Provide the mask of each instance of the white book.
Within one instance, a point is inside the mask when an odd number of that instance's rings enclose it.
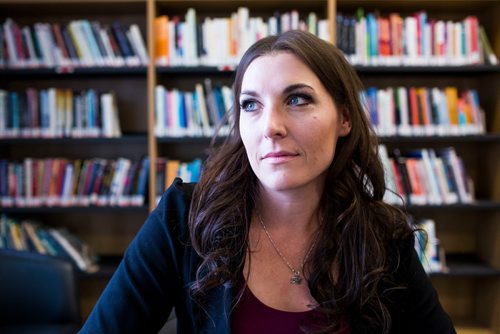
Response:
[[[74,36],[74,41],[78,50],[79,50],[83,59],[81,59],[82,65],[87,66],[95,66],[96,63],[92,54],[90,46],[86,38],[83,30],[82,21],[80,20],[74,20],[69,23],[68,28],[69,33]]]
[[[38,67],[40,64],[40,62],[36,55],[36,54],[33,42],[33,36],[32,36],[30,28],[27,26],[22,29],[22,33],[24,37],[29,57],[27,65],[33,67]]]
[[[166,92],[165,87],[161,85],[157,85],[155,88],[155,134],[157,137],[161,137],[165,136],[166,132],[165,126],[166,122],[166,117],[165,113],[166,111],[165,100],[165,96]]]
[[[251,44],[248,37],[247,33],[249,29],[249,9],[246,7],[239,7],[237,12],[238,18],[237,23],[238,21],[238,28],[239,34],[238,39],[240,42],[238,50],[238,61]]]
[[[6,47],[9,55],[9,59],[7,64],[10,66],[17,67],[21,66],[20,58],[18,54],[14,37],[13,25],[16,25],[14,21],[11,18],[7,18],[4,24],[4,32]]]
[[[72,203],[72,190],[74,187],[74,177],[75,179],[74,170],[74,166],[72,162],[66,164],[65,168],[63,186],[61,197],[61,205],[66,206],[71,205]]]
[[[212,132],[210,126],[207,108],[206,99],[202,84],[198,82],[195,86],[196,93],[198,98],[198,110],[200,111],[203,131],[205,136],[210,136]]]
[[[443,203],[443,199],[440,192],[437,177],[432,164],[429,152],[427,149],[421,149],[420,152],[422,157],[422,161],[425,168],[426,173],[429,184],[429,200],[430,204],[434,204],[439,205]]]
[[[68,254],[80,270],[87,272],[90,270],[88,264],[77,249],[56,229],[49,229],[49,232],[52,236]]]
[[[140,60],[142,65],[147,65],[149,61],[149,59],[146,46],[138,25],[136,24],[132,24],[129,29],[131,39],[133,42],[137,51]]]
[[[110,65],[111,66],[124,66],[124,62],[122,58],[117,56],[114,52],[111,46],[111,43],[108,35],[105,29],[101,28],[99,32],[103,46],[106,51],[107,56],[106,57],[106,63]]]
[[[295,9],[291,11],[290,16],[290,25],[292,30],[298,30],[299,28],[299,12]]]
[[[307,23],[308,21],[308,26],[307,30],[311,33],[317,36],[318,35],[317,26],[317,20],[318,22],[317,14],[313,12],[310,12],[308,15]]]
[[[56,60],[53,53],[53,45],[50,39],[51,34],[50,29],[50,24],[44,23],[35,23],[35,33],[37,36],[39,42],[40,48],[42,55],[42,62],[44,66],[48,67],[52,67],[56,65]]]
[[[5,137],[7,137],[7,123],[6,125],[8,109],[7,108],[8,103],[7,102],[8,94],[6,90],[4,90],[0,89],[0,138]]]
[[[437,56],[437,61],[436,65],[445,65],[446,61],[446,56],[442,49],[444,49],[445,43],[445,25],[444,21],[440,20],[438,20],[435,24],[435,31],[434,35],[435,37],[435,41],[434,50],[436,50]]]
[[[272,36],[277,35],[278,33],[278,24],[277,19],[275,16],[271,16],[268,20],[268,34]]]
[[[105,93],[100,95],[101,117],[101,135],[104,137],[113,137],[113,103],[112,98],[113,100],[112,94]]]
[[[323,19],[318,21],[318,37],[326,41],[331,41],[330,31],[329,28],[330,24],[328,20],[327,19]]]
[[[48,107],[49,125],[47,133],[47,136],[52,138],[56,136],[57,130],[58,118],[59,116],[57,110],[57,90],[54,88],[49,88],[48,91]]]
[[[416,65],[418,61],[417,35],[417,19],[412,16],[408,16],[404,18],[404,32],[405,30],[404,36],[406,48],[407,64],[405,65]]]
[[[467,182],[466,177],[462,171],[463,166],[454,149],[450,148],[444,152],[446,161],[450,166],[453,174],[458,191],[458,195],[461,203],[471,203],[472,199],[471,195],[467,192],[465,183]]]
[[[409,117],[408,96],[408,92],[406,87],[398,87],[396,94],[398,95],[399,107],[399,115],[400,123],[397,130],[399,135],[404,136],[409,136],[413,133],[410,124]]]
[[[186,21],[183,38],[183,41],[185,48],[186,65],[191,66],[195,66],[199,65],[197,54],[197,36],[196,32],[197,28],[197,23],[196,12],[194,8],[188,8],[186,15]]]
[[[394,175],[392,171],[390,160],[386,146],[380,143],[379,148],[379,156],[383,166],[384,170],[385,182],[386,186],[386,190],[384,194],[384,201],[391,204],[402,204],[401,199],[397,194],[397,188],[395,183],[395,179]]]

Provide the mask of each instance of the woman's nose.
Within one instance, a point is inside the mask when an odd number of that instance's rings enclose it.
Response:
[[[283,109],[278,106],[274,105],[270,105],[269,107],[265,108],[263,120],[264,134],[265,138],[270,138],[283,137],[287,135],[286,117],[286,113]]]

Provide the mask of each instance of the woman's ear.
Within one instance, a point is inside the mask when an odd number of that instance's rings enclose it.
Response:
[[[340,109],[339,137],[347,136],[350,132],[352,127],[351,117],[349,111],[346,106]]]

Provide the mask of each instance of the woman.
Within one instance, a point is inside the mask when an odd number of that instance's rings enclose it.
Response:
[[[359,98],[361,84],[355,72],[335,47],[308,33],[293,31],[258,41],[244,55],[236,71],[234,94],[237,106],[233,108],[234,128],[226,143],[212,154],[207,161],[200,182],[194,186],[175,180],[128,249],[123,260],[80,333],[157,332],[173,307],[176,311],[179,333],[454,333],[453,325],[439,303],[436,293],[424,272],[413,249],[413,231],[402,211],[384,203],[382,199],[385,189],[383,169],[377,155],[377,142],[365,116]]]

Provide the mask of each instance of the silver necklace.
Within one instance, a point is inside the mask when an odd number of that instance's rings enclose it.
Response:
[[[299,270],[293,267],[283,254],[275,243],[266,227],[260,214],[261,213],[257,213],[260,222],[262,226],[264,231],[268,238],[271,244],[282,260],[292,272],[292,276],[290,279],[290,284],[296,285],[300,285],[302,283],[303,279],[301,276],[304,266],[310,254],[316,243],[317,239],[317,234],[303,259],[301,268]]]

